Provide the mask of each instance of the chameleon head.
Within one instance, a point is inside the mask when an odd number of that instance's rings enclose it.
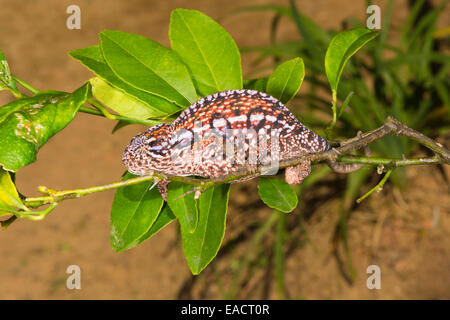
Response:
[[[159,172],[164,172],[170,164],[171,157],[169,147],[169,140],[171,129],[170,124],[158,124],[158,125],[151,127],[146,131],[134,137],[127,146],[122,157],[122,161],[127,168],[129,172],[138,175],[151,175],[154,171]]]

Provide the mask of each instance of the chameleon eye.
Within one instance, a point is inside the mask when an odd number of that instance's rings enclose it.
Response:
[[[161,139],[159,139],[151,141],[148,145],[149,145],[150,149],[155,150],[160,150],[162,148],[161,143]]]
[[[166,153],[166,149],[165,151],[164,148],[167,144],[165,141],[165,139],[155,139],[147,143],[147,147],[150,152],[157,154],[162,154]]]

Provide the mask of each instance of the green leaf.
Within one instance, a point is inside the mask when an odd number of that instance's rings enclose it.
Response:
[[[164,206],[155,222],[154,223],[149,230],[132,245],[129,247],[134,247],[141,244],[142,243],[157,233],[176,218],[171,210],[167,204],[166,206]]]
[[[118,31],[105,30],[100,33],[101,45],[101,49],[104,57],[108,65],[119,78],[131,85],[137,88],[159,96],[176,103],[181,106],[187,107],[197,100],[196,92],[187,68],[180,60],[174,52],[155,41],[149,39],[142,36]]]
[[[233,39],[225,29],[212,19],[201,12],[194,10],[180,9],[172,10],[169,33],[171,47],[188,67],[196,88],[201,96],[205,96],[215,92],[242,88],[242,78],[241,59],[239,50]]]
[[[116,103],[109,101],[102,101],[109,107],[120,114],[129,117],[141,119],[161,117],[179,111],[180,107],[169,101],[156,95],[138,89],[128,84],[115,75],[104,59],[100,47],[97,45],[76,50],[69,52],[70,56],[79,61],[96,75],[104,80],[109,84],[122,92],[125,97],[129,95],[139,100],[140,104],[135,104],[133,108],[127,108],[126,104]],[[94,95],[101,101],[96,95],[94,86]],[[103,98],[103,96],[97,92]]]
[[[0,167],[0,216],[13,214],[10,212],[15,208],[19,208],[25,210],[29,209],[22,203],[15,186],[13,182],[9,173]]]
[[[194,232],[197,226],[198,221],[197,202],[194,198],[194,192],[187,193],[194,188],[194,186],[177,182],[170,182],[168,186],[167,202],[169,206],[173,213],[179,221],[181,227],[189,232]]]
[[[262,200],[266,205],[270,207],[278,210],[282,212],[289,213],[297,207],[298,202],[298,198],[294,190],[283,180],[273,178],[261,177],[259,181],[258,192]]]
[[[35,161],[37,152],[50,138],[69,124],[75,116],[79,108],[86,100],[88,96],[90,85],[86,84],[73,93],[49,92],[44,92],[33,97],[14,101],[0,108],[0,135],[1,139],[0,148],[0,164],[6,169],[12,171],[16,171],[20,168]]]
[[[132,96],[112,86],[99,77],[96,77],[89,80],[92,86],[92,92],[94,97],[103,104],[120,114],[127,117],[139,119],[146,119],[152,117],[161,117],[166,115],[157,110],[148,108],[148,106]]]
[[[18,89],[16,85],[14,80],[12,78],[7,61],[1,50],[0,52],[0,91],[5,89],[9,90],[14,93],[18,93]]]
[[[226,215],[228,204],[230,184],[223,184],[207,190],[198,198],[199,218],[198,225],[195,231],[192,233],[185,229],[181,224],[182,241],[184,253],[190,269],[193,274],[199,274],[211,261],[217,254],[224,236],[226,223]]]
[[[160,212],[164,202],[156,187],[150,189],[153,183],[152,181],[149,181],[121,188],[117,190],[113,201],[111,213],[111,245],[115,251],[122,251],[131,245],[149,230],[156,220]],[[135,176],[130,173],[126,173],[122,180],[126,180]]]
[[[358,28],[339,33],[332,39],[327,50],[325,58],[325,71],[332,90],[337,91],[339,80],[346,63],[350,57],[369,41],[375,38],[378,33],[365,28]]]
[[[270,76],[268,80],[267,85],[266,92],[279,100],[285,104],[291,100],[297,93],[303,81],[305,75],[305,71],[304,64],[302,59],[297,57],[291,60],[285,62],[278,66],[275,70]]]

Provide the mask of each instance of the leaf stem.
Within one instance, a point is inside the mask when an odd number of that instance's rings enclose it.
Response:
[[[357,203],[360,203],[369,196],[375,191],[380,192],[383,188],[384,185],[388,179],[391,174],[393,170],[394,169],[389,169],[391,170],[388,170],[380,182],[374,187],[361,197],[356,200]]]
[[[116,120],[113,114],[112,114],[100,103],[96,100],[92,98],[88,98],[88,103],[97,109],[107,118],[111,120]]]
[[[38,93],[39,91],[39,90],[35,88],[26,82],[17,77],[13,75],[12,76],[13,80],[14,80],[18,83],[23,87],[34,94]]]
[[[123,116],[110,114],[110,117],[107,119],[116,120],[120,120],[135,124],[140,124],[148,126],[151,126],[165,122],[161,120],[156,120],[146,119],[148,120],[140,119],[128,118]],[[106,117],[105,115],[102,111],[83,106],[81,106],[79,110],[79,112],[81,112],[94,115]]]
[[[325,131],[327,135],[327,138],[330,139],[333,137],[332,133],[337,121],[337,94],[336,90],[333,89],[332,92],[332,111],[333,117],[332,115],[332,120],[328,126]]]
[[[332,90],[332,110],[333,114],[332,127],[334,127],[336,123],[337,119],[337,94],[336,90]]]

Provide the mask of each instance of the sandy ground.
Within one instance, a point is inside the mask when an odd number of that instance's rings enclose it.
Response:
[[[337,218],[337,200],[324,201],[307,222],[306,228],[312,244],[293,251],[287,258],[285,280],[289,298],[325,299],[370,298],[450,298],[449,222],[450,200],[447,183],[437,168],[412,168],[407,170],[411,183],[409,190],[398,192],[388,188],[357,208],[350,222],[350,244],[354,265],[358,276],[353,284],[349,284],[340,271],[335,259],[329,257],[330,241]],[[191,279],[177,236],[177,224],[172,224],[140,247],[118,254],[109,245],[109,214],[114,192],[105,192],[76,200],[66,201],[42,222],[18,221],[6,231],[0,231],[0,299],[169,299],[181,296],[182,288]],[[12,72],[40,89],[73,91],[91,76],[90,72],[66,55],[70,50],[98,43],[98,32],[105,29],[114,29],[141,34],[168,45],[168,25],[171,10],[178,7],[198,9],[221,21],[240,46],[267,44],[270,13],[236,15],[223,19],[224,15],[239,7],[254,4],[285,3],[281,1],[188,1],[184,0],[172,1],[80,1],[68,0],[12,1],[0,0],[0,48],[8,58]],[[22,169],[17,175],[18,187],[27,196],[37,195],[37,186],[44,185],[60,190],[102,184],[118,180],[124,169],[120,160],[123,149],[130,138],[144,128],[139,126],[129,126],[112,135],[113,122],[81,113],[68,127],[49,141],[39,153],[37,162]],[[352,16],[362,20],[365,13],[365,1],[331,1],[316,0],[298,2],[299,9],[324,27],[339,27],[342,20]],[[233,228],[235,218],[245,214],[265,220],[271,214],[256,197],[256,184],[251,182],[234,190],[229,212],[228,229]],[[222,298],[212,271],[206,268],[205,273],[186,296],[195,297]],[[367,290],[365,269],[371,264],[378,264],[382,269],[382,290]],[[66,9],[71,3],[81,6],[82,30],[68,30],[65,25],[67,17]],[[82,290],[66,289],[66,268],[73,264],[80,265],[82,274]],[[236,296],[251,298],[277,298],[274,285],[267,290],[249,290],[251,282]],[[282,23],[280,35],[281,39],[297,39],[293,24]],[[394,15],[399,24],[404,15],[405,0],[395,3]],[[216,264],[225,270],[240,255],[231,253]],[[10,101],[10,95],[1,92],[0,104]],[[249,71],[249,57],[244,57],[244,70]],[[242,200],[241,192],[248,192],[250,201],[246,197]],[[450,174],[447,166],[444,170],[448,182]],[[253,282],[263,273],[256,271]]]

